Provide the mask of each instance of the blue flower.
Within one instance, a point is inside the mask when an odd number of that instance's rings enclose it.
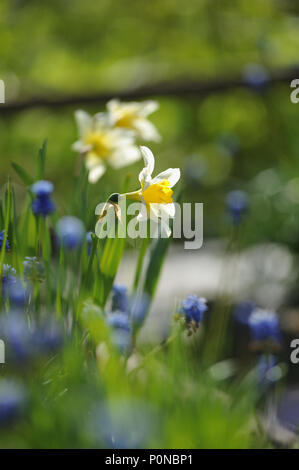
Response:
[[[232,217],[234,225],[238,225],[240,223],[241,219],[242,216],[248,207],[248,198],[247,194],[243,191],[239,190],[235,190],[230,192],[229,192],[226,198],[227,207]]]
[[[83,222],[79,219],[75,217],[71,216],[64,216],[57,222],[56,229],[59,241],[66,249],[72,250],[79,246],[83,243],[85,235],[85,228]]]
[[[255,303],[251,301],[240,301],[236,306],[234,310],[234,314],[237,320],[241,323],[248,325],[249,318],[253,310],[257,307],[256,303]]]
[[[117,311],[110,313],[106,316],[106,321],[108,325],[112,328],[111,337],[112,344],[118,349],[121,354],[126,354],[130,351],[132,343],[132,331],[131,322],[129,317],[126,312]]]
[[[118,284],[120,285],[114,285],[112,291],[112,311],[114,311],[118,310],[122,312],[126,312],[128,307],[128,302],[127,287],[124,285]]]
[[[55,210],[55,206],[51,199],[47,197],[38,197],[33,201],[32,206],[32,210],[35,215],[40,215],[44,217],[54,212]]]
[[[3,242],[4,240],[5,232],[3,229],[0,233],[0,251],[2,248]],[[8,239],[6,239],[5,248],[6,251],[9,251],[10,249],[10,247]]]
[[[3,298],[7,299],[8,298],[11,304],[16,307],[24,307],[25,303],[28,298],[28,290],[16,276],[16,272],[14,268],[9,265],[3,265],[2,290]]]
[[[116,329],[121,329],[129,332],[131,331],[131,327],[130,320],[127,314],[123,312],[119,311],[115,311],[117,312],[109,313],[107,316],[107,324],[113,328]]]
[[[279,320],[277,314],[273,312],[257,308],[251,314],[249,318],[249,324],[251,331],[252,339],[256,341],[261,341],[272,340],[277,342],[281,342],[281,336],[279,326]]]
[[[248,64],[244,67],[243,74],[243,79],[245,84],[246,84],[255,90],[263,90],[267,84],[269,80],[269,76],[268,72],[265,67],[259,64]]]
[[[36,198],[32,204],[32,210],[35,215],[40,215],[45,217],[55,211],[55,206],[50,197],[50,196],[53,191],[54,187],[52,183],[48,181],[41,180],[35,183],[31,186],[31,190],[33,194],[35,194]]]
[[[2,294],[5,299],[6,297],[7,299],[8,291],[12,285],[14,285],[17,281],[16,274],[16,270],[11,266],[7,264],[3,264],[2,284]]]
[[[16,307],[17,308],[23,308],[29,297],[28,287],[27,289],[18,278],[15,281],[8,284],[5,290],[5,296],[9,297],[10,304]]]
[[[205,298],[199,298],[195,295],[189,295],[186,299],[182,301],[179,311],[180,315],[184,315],[187,323],[194,322],[197,327],[201,321],[203,317],[204,312],[208,309],[207,304]]]
[[[34,330],[32,338],[36,353],[53,353],[59,350],[63,343],[63,338],[62,331],[58,324],[54,322],[50,323],[46,322]]]
[[[5,264],[3,265],[3,269],[2,284],[3,288],[5,288],[9,285],[16,282],[16,271],[11,265]]]
[[[44,279],[45,271],[43,265],[38,261],[37,257],[25,257],[25,259],[23,262],[24,270],[23,272],[24,278],[29,280],[36,281],[40,281]]]
[[[48,354],[56,352],[59,349],[63,342],[62,332],[58,324],[54,322],[48,322],[37,325],[33,323],[29,325],[25,316],[20,314],[20,311],[10,311],[8,316],[2,316],[0,324],[1,335],[5,342],[8,360],[16,364],[22,366],[42,354]]]
[[[132,336],[131,331],[123,330],[125,329],[115,328],[112,332],[111,339],[112,343],[117,349],[120,353],[126,355],[130,352],[132,345]]]
[[[86,235],[87,249],[88,255],[90,255],[92,250],[92,239],[91,235],[94,233],[90,231],[89,232],[88,231]]]
[[[18,312],[10,311],[8,316],[2,316],[0,323],[1,329],[1,336],[5,342],[6,350],[5,352],[9,359],[8,360],[17,364],[22,364],[27,361],[32,357],[33,353],[32,332],[29,328],[28,323],[26,318]]]
[[[48,196],[53,192],[54,188],[53,184],[50,182],[45,180],[42,180],[38,181],[31,186],[31,191],[38,197],[43,197]]]
[[[4,426],[9,424],[17,418],[21,413],[26,397],[24,389],[19,383],[9,380],[1,379],[0,382],[0,427]]]

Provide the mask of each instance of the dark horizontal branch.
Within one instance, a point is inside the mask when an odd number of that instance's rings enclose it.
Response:
[[[0,113],[12,113],[28,109],[40,107],[59,108],[70,106],[76,106],[100,103],[104,103],[115,97],[125,100],[132,100],[141,98],[171,96],[180,98],[204,95],[226,91],[236,88],[251,88],[255,86],[250,81],[243,78],[227,79],[222,79],[198,81],[192,81],[188,79],[177,82],[164,82],[133,89],[126,90],[118,92],[109,92],[78,95],[73,95],[58,97],[37,97],[21,102],[9,102],[4,104],[0,104]],[[295,78],[299,77],[299,67],[296,68],[283,70],[272,74],[267,79],[264,86],[271,86],[280,83],[290,83]]]

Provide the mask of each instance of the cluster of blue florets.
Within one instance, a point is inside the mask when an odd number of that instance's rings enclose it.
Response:
[[[2,248],[5,236],[5,230],[2,230],[0,233],[0,251]],[[8,251],[10,250],[10,245],[7,237],[6,239],[5,246],[5,250]]]
[[[114,285],[112,291],[112,297],[111,310],[106,317],[107,324],[112,328],[112,340],[119,350],[125,353],[130,350],[132,343],[132,336],[136,328],[140,327],[142,325],[149,306],[149,298],[145,295],[140,295],[134,294],[130,296],[128,294],[127,287],[120,284],[118,285]]]
[[[239,225],[241,221],[244,214],[248,208],[248,198],[247,194],[243,191],[239,190],[235,190],[228,193],[226,198],[227,208],[230,215],[232,219],[233,225]]]
[[[281,340],[281,334],[279,326],[279,319],[276,313],[274,312],[258,308],[255,308],[252,312],[249,318],[249,325],[253,341],[262,342],[267,341],[271,341],[279,343]]]
[[[32,209],[33,213],[37,216],[41,216],[45,217],[49,215],[55,211],[55,206],[51,198],[51,195],[54,189],[53,183],[44,180],[40,180],[35,183],[31,186],[31,192],[36,196],[32,204]]]
[[[195,331],[198,327],[203,318],[204,312],[208,310],[207,302],[205,298],[200,298],[195,295],[191,294],[186,299],[182,301],[178,312],[180,316],[182,316],[185,320],[188,329],[191,333],[191,327]]]

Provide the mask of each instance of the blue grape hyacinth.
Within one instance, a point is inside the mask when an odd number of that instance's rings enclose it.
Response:
[[[275,312],[269,311],[263,309],[257,308],[251,314],[248,321],[253,341],[261,342],[266,341],[273,341],[279,343],[281,340],[281,335],[279,325],[279,320],[277,315]]]
[[[31,186],[31,191],[36,197],[32,204],[32,210],[35,215],[40,216],[46,217],[47,216],[55,211],[55,205],[51,199],[51,195],[54,189],[53,183],[44,180],[40,180],[35,183]]]
[[[88,255],[90,255],[92,251],[92,236],[93,232],[90,231],[86,233],[87,250]]]
[[[248,325],[249,318],[253,310],[257,308],[257,304],[255,302],[251,301],[240,301],[236,306],[234,309],[234,315],[238,322],[239,322],[245,325]]]
[[[66,249],[73,250],[79,246],[81,246],[83,242],[86,235],[85,229],[84,225],[82,221],[76,217],[72,216],[64,216],[57,222],[56,226],[56,230],[59,242],[63,245]]]
[[[1,379],[0,382],[0,428],[8,425],[16,419],[21,413],[25,402],[26,396],[25,391],[23,386],[16,382],[11,380]]]
[[[130,332],[131,330],[131,326],[129,317],[123,312],[119,311],[114,312],[110,313],[107,316],[107,324],[113,328],[116,329],[121,329]]]
[[[9,285],[16,282],[16,271],[11,265],[5,264],[3,266],[2,283],[2,287],[5,288]]]
[[[124,285],[120,284],[118,285],[114,285],[112,291],[112,311],[119,310],[122,312],[126,312],[128,307],[128,298],[127,287]]]
[[[126,313],[126,312],[117,311],[108,314],[106,319],[107,323],[112,329],[111,340],[114,345],[118,350],[121,354],[126,354],[130,351],[132,342],[132,330],[131,323],[130,319]]]
[[[23,366],[31,361],[35,358],[38,358],[42,355],[47,355],[55,352],[60,349],[63,343],[63,335],[59,324],[53,321],[44,322],[37,324],[33,322],[29,325],[26,316],[16,309],[9,312],[9,315],[1,317],[0,326],[2,336],[5,342],[7,356],[9,361],[19,366]]]
[[[185,317],[187,325],[192,323],[196,327],[198,327],[200,322],[202,321],[204,312],[208,309],[207,303],[205,298],[200,298],[195,295],[191,294],[186,299],[181,302],[181,306],[179,310],[179,314]]]
[[[252,89],[257,91],[264,90],[269,81],[269,74],[267,70],[264,66],[260,64],[250,63],[245,66],[243,72],[243,77],[244,83],[251,87]]]
[[[243,191],[239,190],[233,190],[235,191],[230,191],[227,195],[226,200],[227,208],[232,218],[233,224],[235,225],[239,225],[241,221],[242,217],[247,209],[248,209],[248,198],[247,194]]]
[[[38,261],[37,257],[25,257],[25,259],[23,262],[24,269],[23,274],[24,278],[28,280],[35,281],[40,281],[44,279],[45,275],[45,270],[43,265]]]
[[[2,230],[0,233],[0,251],[2,248],[5,235],[5,230]],[[6,251],[9,251],[10,249],[10,247],[8,239],[6,239],[5,248]]]
[[[11,305],[17,308],[23,308],[28,300],[29,296],[29,290],[27,286],[25,286],[18,278],[14,281],[16,282],[9,283],[5,291],[5,295],[9,298],[10,305]]]
[[[16,275],[16,271],[11,265],[6,264],[3,265],[2,288],[2,294],[5,299],[9,299],[10,304],[15,307],[20,308],[24,307],[26,300],[27,302],[29,292],[27,287],[23,285],[20,279],[18,279]]]

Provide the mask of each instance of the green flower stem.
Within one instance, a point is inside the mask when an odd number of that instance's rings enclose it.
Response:
[[[5,257],[6,245],[8,235],[8,231],[10,219],[11,205],[11,194],[10,181],[8,181],[7,191],[6,206],[5,218],[4,235],[3,240],[0,257],[0,281],[2,284],[3,266]]]
[[[142,243],[139,252],[136,269],[134,281],[133,286],[133,290],[137,290],[138,287],[140,282],[140,277],[141,275],[144,262],[145,255],[149,244],[149,238],[147,237],[142,239]]]

